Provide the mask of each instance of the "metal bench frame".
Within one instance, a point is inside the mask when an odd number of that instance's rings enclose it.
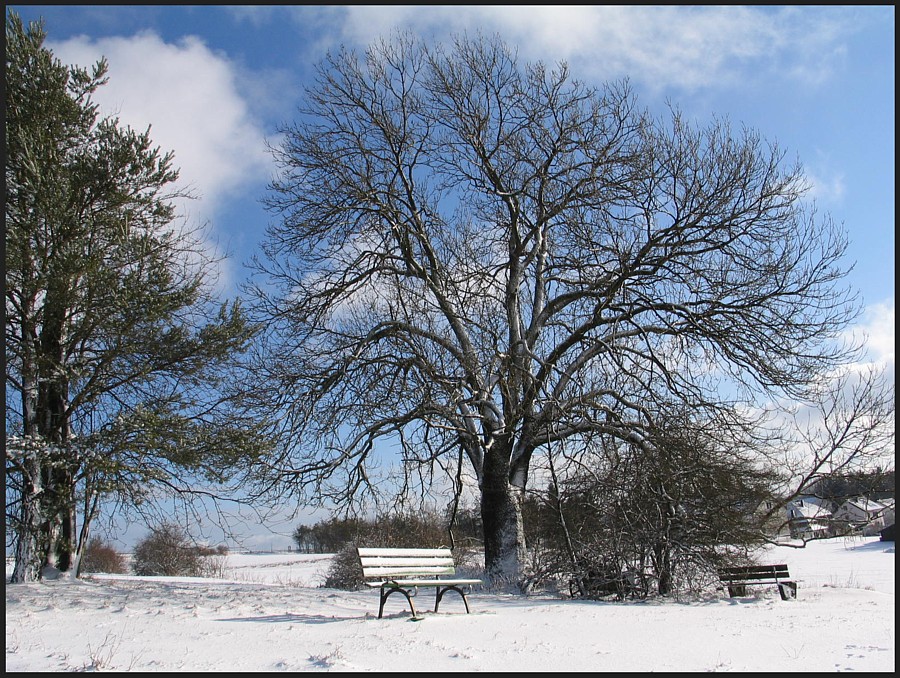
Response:
[[[797,582],[790,579],[790,573],[786,564],[776,564],[774,565],[764,565],[722,568],[718,573],[721,583],[728,591],[730,597],[737,597],[746,595],[746,586],[775,584],[778,588],[782,601],[797,597]]]
[[[447,548],[429,549],[367,548],[358,548],[357,552],[367,587],[380,589],[380,597],[378,619],[382,618],[386,600],[391,594],[400,593],[406,598],[414,619],[419,619],[413,600],[419,588],[434,588],[436,596],[434,610],[436,614],[444,594],[449,591],[455,591],[462,597],[467,615],[470,610],[465,590],[482,583],[480,579],[447,579],[442,576],[455,577],[455,566],[451,550]]]

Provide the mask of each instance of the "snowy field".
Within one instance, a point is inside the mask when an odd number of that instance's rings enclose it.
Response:
[[[383,620],[377,619],[378,595],[375,591],[346,592],[322,587],[330,557],[278,554],[228,555],[226,579],[150,578],[93,574],[76,583],[58,581],[6,586],[6,671],[273,672],[277,671],[604,672],[628,671],[893,672],[895,663],[894,544],[873,538],[816,542],[801,550],[778,547],[766,556],[766,562],[786,562],[800,583],[797,600],[782,601],[773,587],[758,588],[751,598],[729,599],[721,594],[693,600],[615,602],[565,601],[544,596],[526,597],[478,590],[469,597],[473,613],[467,616],[458,595],[445,596],[439,614],[427,613],[422,621],[412,621],[403,597],[390,597]]]

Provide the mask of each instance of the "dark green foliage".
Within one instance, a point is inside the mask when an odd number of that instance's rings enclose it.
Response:
[[[824,475],[808,488],[805,494],[826,499],[831,502],[831,506],[834,510],[844,501],[850,498],[864,496],[875,500],[895,497],[895,477],[894,470],[884,470],[878,469],[874,471],[842,474],[832,474]]]
[[[174,198],[189,198],[173,186],[178,176],[171,154],[154,147],[148,133],[125,128],[114,118],[101,118],[90,96],[106,82],[107,65],[103,59],[90,70],[61,64],[43,44],[46,36],[40,23],[23,26],[15,12],[9,10],[6,27],[6,155],[5,159],[7,459],[7,513],[17,546],[13,582],[34,579],[44,563],[66,570],[73,566],[80,528],[95,517],[101,499],[115,497],[121,506],[141,505],[146,512],[153,485],[186,500],[199,489],[214,496],[222,483],[247,470],[270,446],[257,421],[239,418],[232,391],[234,357],[248,346],[254,332],[238,304],[214,300],[211,290],[217,260],[209,253],[199,229],[175,222]]]
[[[338,553],[347,543],[361,541],[364,534],[372,529],[372,525],[359,518],[329,518],[331,519],[317,522],[314,526],[300,525],[295,529],[293,536],[299,551],[309,553]]]
[[[356,517],[327,519],[310,526],[301,524],[294,530],[293,537],[300,552],[315,553],[339,553],[347,543],[376,547],[408,547],[425,548],[451,545],[451,536],[448,526],[449,520],[436,512],[425,511],[415,513],[409,512],[393,513],[370,519]],[[471,514],[460,514],[455,522],[453,540],[454,545],[464,537],[468,542],[480,535],[480,527]]]
[[[347,542],[340,550],[336,552],[331,562],[325,582],[325,587],[346,590],[358,590],[364,587],[364,580],[360,563],[356,550],[357,546],[354,542]]]

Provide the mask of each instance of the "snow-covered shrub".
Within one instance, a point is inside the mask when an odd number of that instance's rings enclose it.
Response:
[[[361,566],[356,550],[357,546],[352,542],[347,542],[342,549],[335,554],[331,562],[325,582],[325,587],[346,590],[357,590],[362,588],[364,584]]]

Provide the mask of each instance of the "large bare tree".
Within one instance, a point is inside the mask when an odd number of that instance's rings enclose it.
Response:
[[[368,492],[411,490],[466,462],[477,480],[484,528],[486,567],[491,578],[519,577],[523,563],[522,501],[535,455],[591,433],[641,441],[653,427],[653,414],[674,403],[722,419],[738,405],[776,394],[801,398],[815,375],[850,358],[851,352],[832,341],[856,314],[854,295],[843,287],[845,239],[838,226],[805,205],[803,169],[751,130],[734,131],[725,120],[697,128],[675,110],[658,120],[640,110],[626,81],[593,88],[572,79],[566,65],[523,64],[500,39],[460,38],[445,49],[400,34],[360,55],[343,50],[325,59],[298,115],[273,151],[281,167],[267,202],[279,220],[270,226],[254,283],[257,312],[270,328],[265,358],[257,368],[265,406],[282,409],[285,474],[307,495],[345,503]],[[377,475],[386,450],[396,450],[402,467]]]

